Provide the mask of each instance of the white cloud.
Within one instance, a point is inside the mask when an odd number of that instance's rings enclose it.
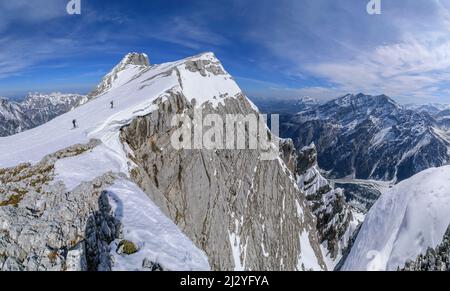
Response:
[[[31,0],[15,0],[13,1],[0,1],[0,31],[8,28],[13,23],[34,23],[38,22],[42,23],[44,21],[51,20],[66,14],[65,8],[67,3],[61,0],[41,0],[35,1]]]

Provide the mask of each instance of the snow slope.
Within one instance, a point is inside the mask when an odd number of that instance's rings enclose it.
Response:
[[[415,259],[419,254],[424,254],[429,247],[434,248],[442,242],[445,233],[450,223],[450,166],[428,169],[398,184],[382,195],[369,212],[350,254],[343,266],[343,270],[368,270],[372,271],[387,270],[395,270],[404,266],[406,261]]]
[[[195,99],[198,106],[208,102],[216,106],[226,97],[233,97],[242,92],[211,52],[175,62],[152,66],[140,63],[136,64],[127,60],[132,56],[139,57],[134,54],[126,56],[119,66],[115,67],[100,95],[91,97],[91,101],[37,128],[12,136],[0,138],[0,168],[12,167],[25,162],[35,164],[47,155],[76,144],[85,144],[94,139],[100,140],[100,144],[88,152],[72,157],[58,160],[55,166],[56,181],[62,181],[69,192],[83,182],[87,182],[108,172],[118,173],[127,176],[133,164],[127,157],[126,150],[119,138],[121,128],[140,116],[145,116],[158,108],[153,103],[156,99],[168,97],[171,93],[181,93],[189,100]],[[141,270],[144,259],[160,264],[166,270],[210,270],[209,264],[205,253],[196,247],[169,218],[165,216],[138,186],[124,178],[117,180],[107,191],[117,219],[122,222],[124,238],[138,245],[139,251],[135,254],[123,257],[115,252],[120,241],[114,241],[111,246],[111,254],[114,258],[113,270]],[[204,67],[207,63],[222,72],[219,74],[210,73],[207,68],[200,74],[190,68],[194,63]],[[76,120],[78,127],[73,129],[72,120]],[[111,109],[111,100],[115,106]]]
[[[118,140],[119,129],[139,116],[144,116],[156,109],[153,105],[153,101],[160,97],[164,98],[170,91],[183,93],[188,100],[196,99],[198,105],[208,102],[218,105],[222,94],[232,97],[242,92],[229,74],[222,75],[208,74],[207,78],[186,68],[186,62],[209,61],[221,65],[211,52],[179,61],[146,67],[130,64],[124,67],[120,73],[116,73],[116,77],[110,89],[86,104],[41,126],[25,132],[12,136],[0,138],[0,168],[10,167],[22,162],[36,163],[46,155],[75,144],[85,144],[91,139],[99,139],[107,147],[117,155],[125,156]],[[72,122],[75,118],[79,127],[72,130]],[[110,101],[114,101],[115,109],[110,108]],[[198,82],[202,82],[202,86],[197,86]]]

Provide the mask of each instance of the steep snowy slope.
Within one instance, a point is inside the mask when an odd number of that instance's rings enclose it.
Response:
[[[88,97],[75,94],[68,94],[56,93],[48,94],[30,93],[25,100],[19,103],[0,98],[0,136],[9,136],[38,126],[85,103],[88,101]]]
[[[351,252],[344,265],[343,270],[396,270],[404,267],[407,260],[414,260],[421,254],[425,254],[428,248],[434,248],[442,242],[447,229],[450,224],[450,165],[439,168],[428,169],[397,185],[380,197],[368,214]]]
[[[292,115],[297,113],[303,111],[313,108],[319,105],[319,101],[315,99],[307,96],[305,97],[296,98],[288,99],[282,99],[264,98],[252,97],[251,99],[258,107],[262,113],[269,114]]]
[[[288,168],[289,153],[270,161],[262,160],[262,150],[175,150],[171,144],[171,136],[182,124],[172,125],[172,119],[177,114],[192,116],[196,110],[223,116],[227,114],[257,114],[255,106],[249,101],[211,52],[179,61],[158,65],[149,65],[146,55],[130,54],[105,77],[95,92],[90,95],[91,101],[37,128],[13,136],[0,138],[0,217],[5,217],[9,222],[0,226],[0,265],[3,259],[3,269],[64,269],[68,263],[75,269],[83,269],[84,263],[91,270],[126,269],[141,269],[145,266],[161,265],[164,269],[180,269],[184,261],[187,269],[241,270],[292,270],[327,269],[320,250],[314,218],[307,206],[305,197],[296,184],[293,169]],[[63,200],[57,205],[64,210],[54,214],[49,199],[61,197],[64,192],[77,207],[70,206]],[[126,241],[130,252],[126,257],[120,249]],[[169,219],[163,220],[158,208],[176,225],[167,227]],[[209,267],[203,262],[204,254],[208,257]],[[171,244],[172,248],[162,248],[161,244]],[[191,246],[184,238],[184,234],[192,241]],[[153,235],[161,235],[166,240],[159,240]],[[77,128],[72,128],[72,120],[77,122]],[[142,193],[147,194],[150,199],[146,202]],[[270,153],[278,149],[271,146]],[[136,218],[144,223],[135,223]],[[35,231],[41,227],[46,231]],[[113,100],[114,108],[109,107]]]

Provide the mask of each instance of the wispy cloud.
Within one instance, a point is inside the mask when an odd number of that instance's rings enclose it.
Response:
[[[186,17],[179,16],[168,20],[161,25],[159,25],[157,30],[152,33],[151,37],[164,41],[180,45],[193,49],[200,49],[206,45],[210,45],[219,46],[227,44],[228,40],[223,36],[210,30],[207,25]]]
[[[99,1],[83,1],[83,15],[78,18],[68,16],[65,12],[66,0],[17,0],[0,2],[0,79],[26,73],[31,68],[62,62],[73,66],[73,60],[101,58],[105,62],[105,55],[116,57],[128,50],[146,50],[151,56],[154,50],[159,57],[165,59],[191,54],[196,51],[215,50],[221,56],[228,70],[241,77],[243,89],[259,95],[294,97],[306,95],[322,98],[332,98],[341,94],[353,92],[382,93],[405,99],[444,98],[450,101],[450,0],[383,0],[382,16],[371,16],[366,13],[367,1],[359,0],[334,1],[326,0],[246,0],[206,1],[200,0],[182,1],[172,0],[132,1],[126,2],[117,0]]]
[[[41,0],[37,1],[19,0],[12,1],[0,1],[0,31],[8,29],[12,24],[19,23],[24,24],[29,23],[33,23],[51,20],[59,17],[64,16],[66,3],[60,0]]]

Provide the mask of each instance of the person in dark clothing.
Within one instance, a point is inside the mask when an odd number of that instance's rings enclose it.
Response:
[[[111,109],[115,108],[114,107],[114,102],[112,101],[110,102],[111,106]]]
[[[76,119],[75,119],[71,122],[73,123],[73,127],[74,129],[78,127],[77,126]]]

